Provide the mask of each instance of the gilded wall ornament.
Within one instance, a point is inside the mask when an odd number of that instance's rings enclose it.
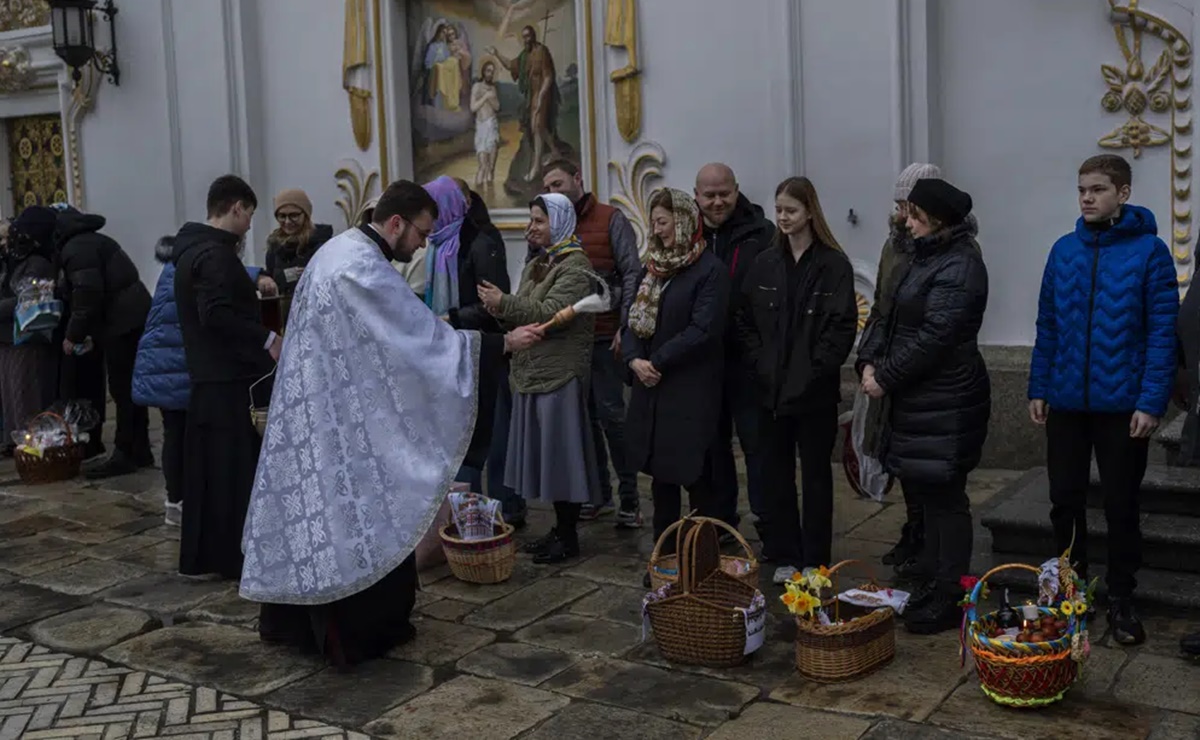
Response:
[[[50,9],[46,0],[3,0],[0,4],[0,32],[6,32],[21,29],[50,25]]]
[[[348,96],[352,129],[357,146],[365,152],[371,145],[371,99],[372,95],[370,90],[353,84],[352,80],[356,71],[369,69],[367,45],[368,35],[366,0],[345,0],[344,50],[343,55],[343,87]]]
[[[85,210],[83,167],[81,155],[79,128],[82,118],[93,108],[95,101],[94,95],[101,77],[92,65],[88,65],[83,71],[83,75],[79,83],[70,88],[70,99],[64,117],[71,177],[71,204],[81,210]]]
[[[644,251],[650,231],[647,204],[653,191],[647,188],[648,183],[662,179],[663,167],[666,161],[664,149],[655,142],[643,142],[632,149],[625,164],[614,160],[608,163],[609,171],[617,178],[617,186],[610,196],[610,203],[622,210],[632,224],[638,239],[639,252]]]
[[[343,161],[335,173],[336,186],[343,195],[334,202],[343,214],[347,228],[353,228],[357,218],[370,198],[379,181],[379,172],[375,170],[366,171],[359,161],[351,159]]]
[[[637,21],[635,0],[608,0],[606,17],[605,46],[625,49],[628,57],[626,65],[610,73],[610,79],[614,86],[614,98],[616,117],[619,131],[626,142],[633,143],[640,135],[642,105],[640,71],[637,60]]]
[[[10,93],[26,90],[33,86],[37,76],[31,66],[30,56],[27,50],[21,46],[0,48],[0,92]]]
[[[1128,5],[1118,5],[1118,0],[1109,0],[1114,32],[1125,62],[1123,67],[1105,64],[1100,68],[1108,90],[1100,101],[1105,111],[1129,116],[1122,124],[1097,141],[1101,147],[1120,150],[1131,149],[1134,159],[1139,158],[1144,148],[1169,146],[1171,154],[1172,200],[1171,250],[1178,266],[1180,284],[1185,285],[1191,280],[1186,265],[1192,258],[1191,197],[1192,174],[1191,161],[1191,100],[1192,46],[1187,36],[1163,19],[1139,8],[1139,0],[1128,0]],[[1143,41],[1147,36],[1159,39],[1165,46],[1148,69],[1144,65]]]

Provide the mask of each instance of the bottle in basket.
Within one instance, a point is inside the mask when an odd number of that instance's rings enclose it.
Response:
[[[1005,589],[1001,601],[1001,605],[997,615],[997,625],[1001,633],[1010,637],[1016,637],[1021,631],[1021,621],[1016,612],[1010,605],[1008,589]]]

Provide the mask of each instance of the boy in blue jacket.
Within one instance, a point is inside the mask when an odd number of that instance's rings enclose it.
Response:
[[[1116,642],[1127,646],[1143,643],[1146,633],[1131,604],[1142,556],[1139,510],[1140,485],[1146,468],[1149,438],[1168,407],[1176,365],[1175,326],[1179,303],[1177,280],[1170,250],[1158,237],[1155,217],[1148,209],[1128,204],[1133,176],[1128,162],[1117,155],[1100,155],[1087,159],[1079,169],[1078,189],[1081,214],[1074,231],[1056,241],[1049,255],[1040,291],[1036,341],[1032,355],[1028,395],[1031,420],[1046,427],[1052,522],[1059,553],[1073,543],[1072,558],[1086,577],[1088,562],[1086,499],[1093,450],[1099,469],[1107,526],[1108,619]]]

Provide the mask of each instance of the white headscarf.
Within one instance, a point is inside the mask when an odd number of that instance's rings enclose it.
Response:
[[[537,197],[545,206],[550,225],[551,239],[551,244],[546,250],[551,253],[558,253],[562,247],[576,240],[575,231],[577,223],[575,209],[570,199],[561,194],[549,193]]]

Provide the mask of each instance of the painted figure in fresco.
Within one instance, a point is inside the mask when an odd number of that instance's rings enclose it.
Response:
[[[500,103],[495,81],[496,65],[492,60],[488,60],[483,63],[479,78],[474,84],[471,91],[470,110],[475,116],[475,148],[479,163],[474,182],[476,186],[493,183],[497,154],[500,142],[499,119]]]
[[[561,96],[557,83],[554,61],[548,48],[539,42],[534,27],[526,25],[521,32],[524,48],[515,59],[507,59],[492,46],[487,49],[509,72],[518,85],[522,100],[519,118],[523,135],[532,142],[534,153],[525,180],[531,182],[538,178],[541,168],[548,162],[561,156],[558,145],[557,126],[558,111]]]
[[[422,33],[422,38],[428,39],[424,49],[421,71],[420,89],[426,103],[440,109],[456,112],[461,109],[464,101],[465,81],[469,79],[472,59],[469,41],[461,23],[452,24],[444,19],[434,20],[428,19]]]

